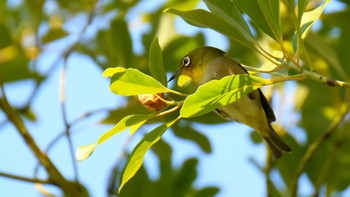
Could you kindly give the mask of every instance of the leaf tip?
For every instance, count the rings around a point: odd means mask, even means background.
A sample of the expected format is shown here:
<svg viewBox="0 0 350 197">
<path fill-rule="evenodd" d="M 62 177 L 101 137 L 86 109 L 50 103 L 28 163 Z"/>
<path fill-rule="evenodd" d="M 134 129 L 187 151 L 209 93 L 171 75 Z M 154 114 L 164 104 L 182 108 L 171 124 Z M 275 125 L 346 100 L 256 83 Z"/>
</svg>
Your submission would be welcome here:
<svg viewBox="0 0 350 197">
<path fill-rule="evenodd" d="M 87 145 L 79 147 L 77 151 L 76 152 L 76 160 L 78 161 L 82 161 L 88 158 L 93 152 L 96 146 L 96 144 L 89 144 L 91 145 Z"/>
<path fill-rule="evenodd" d="M 111 77 L 115 74 L 121 72 L 125 72 L 126 70 L 125 68 L 121 67 L 115 67 L 113 68 L 108 68 L 104 71 L 102 75 L 104 76 L 102 77 Z"/>
</svg>

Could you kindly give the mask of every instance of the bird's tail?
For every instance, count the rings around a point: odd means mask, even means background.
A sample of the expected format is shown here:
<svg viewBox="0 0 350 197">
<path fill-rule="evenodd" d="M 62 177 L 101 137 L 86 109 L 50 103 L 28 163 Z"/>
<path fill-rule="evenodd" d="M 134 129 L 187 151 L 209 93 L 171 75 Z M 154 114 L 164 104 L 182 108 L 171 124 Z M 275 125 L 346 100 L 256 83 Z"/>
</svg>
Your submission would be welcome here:
<svg viewBox="0 0 350 197">
<path fill-rule="evenodd" d="M 265 136 L 263 137 L 265 141 L 266 141 L 270 148 L 275 158 L 279 158 L 281 157 L 283 152 L 289 152 L 293 150 L 289 147 L 289 145 L 284 142 L 278 135 L 271 126 L 272 125 L 269 125 L 270 129 L 269 135 L 265 137 Z"/>
</svg>

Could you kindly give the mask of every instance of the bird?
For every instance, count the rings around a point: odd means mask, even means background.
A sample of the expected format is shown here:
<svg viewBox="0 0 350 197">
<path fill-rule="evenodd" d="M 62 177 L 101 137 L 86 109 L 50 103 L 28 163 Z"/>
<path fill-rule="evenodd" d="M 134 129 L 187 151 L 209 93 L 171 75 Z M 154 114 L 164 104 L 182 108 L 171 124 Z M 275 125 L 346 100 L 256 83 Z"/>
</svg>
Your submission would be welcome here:
<svg viewBox="0 0 350 197">
<path fill-rule="evenodd" d="M 280 136 L 275 131 L 271 125 L 272 122 L 276 121 L 275 115 L 268 101 L 260 89 L 257 89 L 247 95 L 242 97 L 233 103 L 220 107 L 214 110 L 218 115 L 227 120 L 234 121 L 245 124 L 257 131 L 267 144 L 272 152 L 275 158 L 280 158 L 283 152 L 291 152 L 292 150 L 288 144 L 284 142 Z M 208 46 L 200 47 L 193 50 L 183 57 L 180 63 L 179 68 L 173 76 L 169 80 L 169 81 L 181 75 L 185 75 L 191 78 L 195 85 L 198 87 L 214 79 L 218 80 L 226 76 L 242 74 L 248 74 L 247 70 L 235 59 L 230 57 L 223 51 L 217 48 Z"/>
</svg>

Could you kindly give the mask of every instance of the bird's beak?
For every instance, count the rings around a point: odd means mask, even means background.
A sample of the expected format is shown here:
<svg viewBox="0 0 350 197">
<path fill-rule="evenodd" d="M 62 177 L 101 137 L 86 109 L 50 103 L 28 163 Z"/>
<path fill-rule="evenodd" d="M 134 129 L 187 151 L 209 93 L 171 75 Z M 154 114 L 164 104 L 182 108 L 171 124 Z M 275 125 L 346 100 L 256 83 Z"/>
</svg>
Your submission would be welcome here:
<svg viewBox="0 0 350 197">
<path fill-rule="evenodd" d="M 174 74 L 175 75 L 172 75 L 168 81 L 168 83 L 177 77 L 178 77 L 182 70 L 181 68 L 177 70 Z"/>
</svg>

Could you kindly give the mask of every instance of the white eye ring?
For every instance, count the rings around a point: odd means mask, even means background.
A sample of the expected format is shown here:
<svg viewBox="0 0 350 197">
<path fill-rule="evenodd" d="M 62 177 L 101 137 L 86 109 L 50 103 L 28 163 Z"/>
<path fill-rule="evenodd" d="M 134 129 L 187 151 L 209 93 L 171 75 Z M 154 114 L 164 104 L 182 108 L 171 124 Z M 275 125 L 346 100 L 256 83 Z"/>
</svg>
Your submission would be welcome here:
<svg viewBox="0 0 350 197">
<path fill-rule="evenodd" d="M 189 66 L 191 62 L 189 57 L 187 56 L 185 56 L 182 61 L 182 65 L 186 67 L 188 67 Z"/>
</svg>

